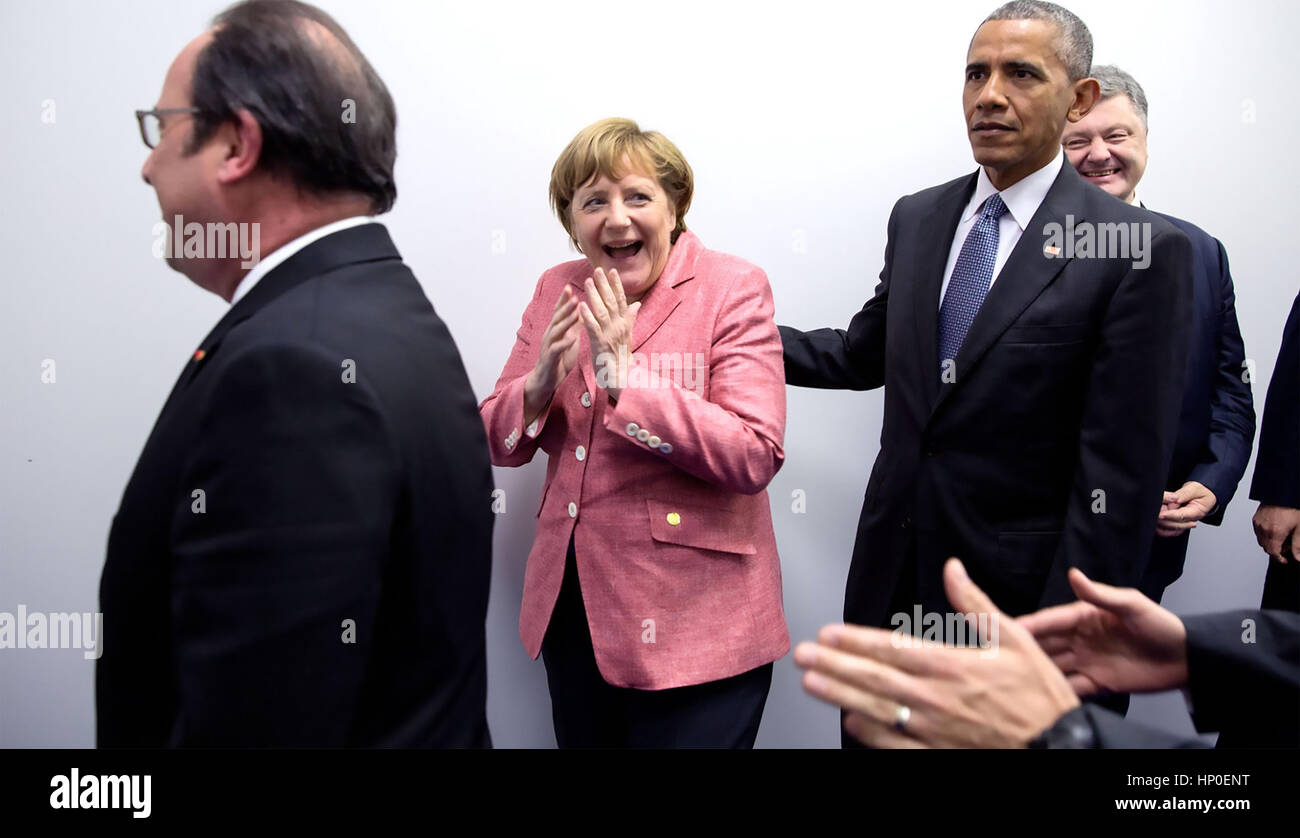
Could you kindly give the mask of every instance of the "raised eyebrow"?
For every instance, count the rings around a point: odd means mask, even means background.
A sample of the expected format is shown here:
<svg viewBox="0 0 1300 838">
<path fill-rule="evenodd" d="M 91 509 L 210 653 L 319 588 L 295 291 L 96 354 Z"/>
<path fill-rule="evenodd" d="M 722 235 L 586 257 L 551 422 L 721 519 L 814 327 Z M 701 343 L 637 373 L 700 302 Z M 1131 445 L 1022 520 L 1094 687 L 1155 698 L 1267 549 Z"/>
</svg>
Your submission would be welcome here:
<svg viewBox="0 0 1300 838">
<path fill-rule="evenodd" d="M 980 62 L 975 62 L 973 63 L 969 63 L 966 67 L 966 73 L 968 74 L 972 72 L 987 72 L 988 64 Z"/>
</svg>

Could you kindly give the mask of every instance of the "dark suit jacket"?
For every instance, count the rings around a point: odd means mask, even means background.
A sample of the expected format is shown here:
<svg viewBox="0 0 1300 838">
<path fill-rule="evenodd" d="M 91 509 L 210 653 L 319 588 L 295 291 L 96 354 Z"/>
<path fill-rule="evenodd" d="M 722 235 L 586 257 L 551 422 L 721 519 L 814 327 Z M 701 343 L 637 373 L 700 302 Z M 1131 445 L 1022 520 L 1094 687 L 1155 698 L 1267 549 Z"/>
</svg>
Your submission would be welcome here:
<svg viewBox="0 0 1300 838">
<path fill-rule="evenodd" d="M 1300 296 L 1298 294 L 1285 325 L 1281 346 L 1268 388 L 1250 496 L 1263 504 L 1300 509 Z M 1284 565 L 1269 559 L 1261 607 L 1300 611 L 1300 565 L 1292 561 Z"/>
<path fill-rule="evenodd" d="M 1261 426 L 1259 447 L 1250 492 L 1250 498 L 1266 504 L 1300 509 L 1300 295 L 1297 295 L 1285 325 L 1281 346 L 1269 385 Z"/>
<path fill-rule="evenodd" d="M 460 354 L 382 225 L 369 224 L 330 234 L 302 249 L 262 278 L 217 324 L 180 376 L 143 450 L 112 527 L 100 591 L 106 643 L 96 672 L 99 746 L 477 746 L 490 744 L 485 719 L 485 623 L 490 571 L 492 484 L 485 437 Z"/>
<path fill-rule="evenodd" d="M 1255 432 L 1255 416 L 1250 385 L 1245 376 L 1245 353 L 1235 310 L 1235 292 L 1223 245 L 1194 224 L 1158 212 L 1187 236 L 1193 248 L 1193 299 L 1190 320 L 1192 336 L 1187 356 L 1187 380 L 1166 490 L 1173 491 L 1192 479 L 1214 491 L 1218 506 L 1201 522 L 1213 525 L 1220 524 L 1250 458 Z M 1188 540 L 1187 532 L 1177 537 L 1155 537 L 1142 589 L 1154 598 L 1182 574 Z"/>
<path fill-rule="evenodd" d="M 845 620 L 885 626 L 907 553 L 914 555 L 918 600 L 927 611 L 948 610 L 941 580 L 941 565 L 949 555 L 964 558 L 971 577 L 1006 611 L 1015 615 L 1074 598 L 1065 577 L 1070 565 L 1110 584 L 1135 586 L 1142 576 L 1168 469 L 1182 396 L 1191 291 L 1190 246 L 1184 235 L 1155 214 L 1125 204 L 1087 183 L 1066 164 L 992 286 L 956 358 L 956 383 L 941 383 L 938 343 L 939 292 L 949 249 L 961 214 L 976 185 L 975 173 L 899 200 L 890 217 L 885 262 L 875 294 L 845 329 L 823 329 L 806 333 L 782 326 L 787 382 L 799 386 L 863 389 L 886 386 L 881 447 L 864 498 L 846 593 Z M 1150 265 L 1136 270 L 1131 259 L 1047 258 L 1045 225 L 1066 222 L 1067 213 L 1079 223 L 1142 223 L 1151 225 Z"/>
<path fill-rule="evenodd" d="M 1285 611 L 1243 610 L 1182 618 L 1187 630 L 1189 691 L 1197 731 L 1216 731 L 1231 727 L 1220 739 L 1220 747 L 1300 747 L 1300 614 Z M 1197 740 L 1187 740 L 1128 721 L 1111 712 L 1090 704 L 1081 709 L 1091 722 L 1100 748 L 1129 748 L 1205 747 Z M 1249 620 L 1250 630 L 1242 626 Z"/>
</svg>

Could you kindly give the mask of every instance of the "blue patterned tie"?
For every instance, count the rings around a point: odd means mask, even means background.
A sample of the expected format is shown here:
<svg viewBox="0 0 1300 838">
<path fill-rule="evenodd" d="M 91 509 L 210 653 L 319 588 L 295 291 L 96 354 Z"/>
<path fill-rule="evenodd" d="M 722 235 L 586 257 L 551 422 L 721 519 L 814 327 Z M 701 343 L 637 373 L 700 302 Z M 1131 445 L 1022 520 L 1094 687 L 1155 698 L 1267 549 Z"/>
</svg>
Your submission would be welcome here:
<svg viewBox="0 0 1300 838">
<path fill-rule="evenodd" d="M 1008 210 L 998 193 L 994 193 L 984 203 L 980 216 L 966 237 L 958 256 L 939 313 L 941 371 L 944 360 L 955 358 L 980 307 L 991 285 L 999 241 L 999 220 Z"/>
</svg>

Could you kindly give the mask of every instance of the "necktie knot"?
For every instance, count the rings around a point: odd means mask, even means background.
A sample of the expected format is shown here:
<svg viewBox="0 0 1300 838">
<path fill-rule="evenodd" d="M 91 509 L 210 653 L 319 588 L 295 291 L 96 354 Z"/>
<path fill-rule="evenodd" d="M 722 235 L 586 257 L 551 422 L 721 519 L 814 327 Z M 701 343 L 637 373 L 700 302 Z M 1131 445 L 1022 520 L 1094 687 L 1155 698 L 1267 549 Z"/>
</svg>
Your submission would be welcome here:
<svg viewBox="0 0 1300 838">
<path fill-rule="evenodd" d="M 987 198 L 983 206 L 982 213 L 983 217 L 995 220 L 999 220 L 1008 210 L 999 193 L 995 192 Z"/>
</svg>

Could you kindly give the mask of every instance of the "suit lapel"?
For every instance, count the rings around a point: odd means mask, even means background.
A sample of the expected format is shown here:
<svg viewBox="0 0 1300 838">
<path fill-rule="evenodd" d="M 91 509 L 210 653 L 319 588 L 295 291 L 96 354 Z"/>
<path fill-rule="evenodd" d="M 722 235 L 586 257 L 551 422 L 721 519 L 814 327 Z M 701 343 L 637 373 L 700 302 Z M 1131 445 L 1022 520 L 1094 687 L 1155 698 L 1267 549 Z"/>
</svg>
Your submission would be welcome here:
<svg viewBox="0 0 1300 838">
<path fill-rule="evenodd" d="M 681 299 L 671 283 L 664 282 L 662 277 L 642 299 L 642 304 L 636 315 L 633 336 L 632 351 L 637 351 L 659 328 L 680 303 Z"/>
<path fill-rule="evenodd" d="M 924 365 L 925 379 L 928 383 L 926 394 L 929 404 L 933 405 L 939 394 L 938 326 L 939 296 L 950 248 L 950 244 L 959 224 L 962 212 L 975 188 L 977 173 L 964 180 L 960 180 L 937 200 L 932 210 L 921 221 L 922 236 L 930 239 L 934 246 L 918 248 L 913 270 L 916 286 L 914 296 L 914 331 L 918 341 L 918 356 Z"/>
<path fill-rule="evenodd" d="M 1040 206 L 1025 228 L 975 317 L 955 361 L 956 382 L 942 387 L 935 404 L 936 410 L 972 373 L 986 353 L 1002 334 L 1061 272 L 1070 260 L 1059 257 L 1050 258 L 1044 253 L 1046 224 L 1056 222 L 1064 228 L 1067 213 L 1073 216 L 1076 224 L 1085 220 L 1082 215 L 1084 203 L 1078 191 L 1086 186 L 1072 167 L 1066 162 Z"/>
</svg>

